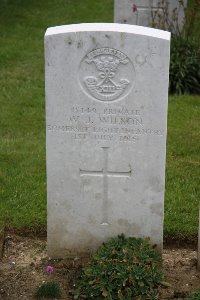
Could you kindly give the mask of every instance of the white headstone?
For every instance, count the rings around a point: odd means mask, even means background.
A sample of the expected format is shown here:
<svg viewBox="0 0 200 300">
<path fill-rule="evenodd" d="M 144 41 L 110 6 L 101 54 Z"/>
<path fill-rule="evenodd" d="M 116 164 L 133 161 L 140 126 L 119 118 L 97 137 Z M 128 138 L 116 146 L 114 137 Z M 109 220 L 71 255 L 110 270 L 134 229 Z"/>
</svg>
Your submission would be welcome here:
<svg viewBox="0 0 200 300">
<path fill-rule="evenodd" d="M 165 29 L 169 29 L 168 26 L 172 22 L 176 28 L 178 23 L 179 30 L 182 30 L 184 22 L 184 9 L 187 5 L 187 0 L 183 0 L 183 6 L 179 0 L 136 0 L 115 0 L 114 9 L 114 22 L 119 23 L 123 23 L 150 27 L 154 24 L 157 28 L 161 28 L 161 24 L 163 24 L 163 20 L 162 16 L 164 11 L 168 12 L 168 21 L 165 25 Z M 174 30 L 170 30 L 177 32 L 175 27 Z M 177 17 L 177 21 L 173 19 Z"/>
<path fill-rule="evenodd" d="M 100 243 L 123 232 L 126 236 L 148 237 L 162 249 L 166 142 L 169 54 L 170 34 L 164 31 L 130 25 L 110 24 L 79 24 L 48 28 L 45 37 L 46 61 L 46 96 L 47 180 L 48 212 L 48 254 L 56 258 L 90 252 L 98 247 Z"/>
</svg>

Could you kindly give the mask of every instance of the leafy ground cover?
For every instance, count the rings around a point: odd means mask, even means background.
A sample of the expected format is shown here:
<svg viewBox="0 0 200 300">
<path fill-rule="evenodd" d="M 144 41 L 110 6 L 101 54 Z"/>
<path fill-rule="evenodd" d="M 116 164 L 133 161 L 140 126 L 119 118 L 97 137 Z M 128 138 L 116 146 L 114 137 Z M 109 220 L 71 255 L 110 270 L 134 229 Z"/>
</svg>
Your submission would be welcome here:
<svg viewBox="0 0 200 300">
<path fill-rule="evenodd" d="M 0 113 L 0 128 L 1 132 L 0 139 L 0 182 L 1 186 L 0 197 L 0 223 L 13 228 L 31 228 L 35 230 L 46 226 L 46 185 L 45 154 L 45 122 L 43 36 L 47 27 L 71 23 L 92 22 L 113 22 L 113 0 L 107 0 L 96 1 L 90 0 L 52 0 L 42 1 L 36 0 L 32 1 L 20 0 L 0 0 L 0 63 L 1 67 L 0 78 L 0 102 L 1 106 Z M 200 120 L 199 116 L 200 108 L 200 96 L 182 96 L 180 97 L 170 97 L 169 105 L 168 126 L 165 219 L 165 233 L 175 236 L 189 236 L 197 234 L 198 216 L 200 165 L 199 157 L 200 149 Z"/>
</svg>

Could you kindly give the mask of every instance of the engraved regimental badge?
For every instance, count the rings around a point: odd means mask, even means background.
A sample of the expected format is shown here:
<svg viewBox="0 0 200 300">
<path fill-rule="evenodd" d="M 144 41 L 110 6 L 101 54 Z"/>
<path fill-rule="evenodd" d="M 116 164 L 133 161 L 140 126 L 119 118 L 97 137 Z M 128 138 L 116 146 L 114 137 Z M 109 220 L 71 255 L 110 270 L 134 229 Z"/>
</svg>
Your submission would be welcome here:
<svg viewBox="0 0 200 300">
<path fill-rule="evenodd" d="M 127 95 L 130 91 L 132 87 L 134 80 L 134 69 L 132 64 L 127 55 L 118 50 L 111 48 L 100 48 L 94 50 L 87 54 L 82 61 L 80 67 L 79 78 L 81 85 L 83 89 L 86 94 L 92 96 L 94 99 L 102 101 L 112 101 L 120 99 Z"/>
</svg>

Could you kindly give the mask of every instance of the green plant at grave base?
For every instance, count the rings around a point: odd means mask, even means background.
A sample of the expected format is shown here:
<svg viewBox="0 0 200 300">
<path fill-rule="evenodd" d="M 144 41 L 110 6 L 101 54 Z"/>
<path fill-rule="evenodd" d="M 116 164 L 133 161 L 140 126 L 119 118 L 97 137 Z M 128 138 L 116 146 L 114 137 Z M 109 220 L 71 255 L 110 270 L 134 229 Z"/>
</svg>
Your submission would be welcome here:
<svg viewBox="0 0 200 300">
<path fill-rule="evenodd" d="M 199 300 L 200 298 L 200 289 L 198 290 L 187 299 L 188 300 Z"/>
<path fill-rule="evenodd" d="M 170 81 L 169 88 L 169 92 L 172 94 L 179 94 L 179 95 L 187 93 L 194 94 L 200 94 L 200 49 L 198 44 L 193 40 L 191 40 L 182 36 L 173 37 L 171 44 L 170 65 L 170 73 L 169 77 Z"/>
<path fill-rule="evenodd" d="M 74 285 L 74 289 L 70 292 L 74 297 L 74 299 L 122 299 L 126 300 L 135 298 L 140 299 L 158 299 L 157 292 L 158 287 L 163 284 L 163 277 L 162 273 L 159 269 L 161 259 L 157 251 L 154 246 L 150 245 L 149 240 L 145 239 L 127 238 L 123 234 L 115 238 L 114 238 L 100 246 L 96 253 L 92 258 L 88 265 L 83 269 L 81 277 L 78 280 Z"/>
<path fill-rule="evenodd" d="M 49 298 L 59 298 L 61 295 L 61 290 L 59 284 L 55 282 L 46 282 L 48 283 L 44 283 L 36 289 L 35 296 L 37 298 L 44 298 L 42 297 Z"/>
</svg>

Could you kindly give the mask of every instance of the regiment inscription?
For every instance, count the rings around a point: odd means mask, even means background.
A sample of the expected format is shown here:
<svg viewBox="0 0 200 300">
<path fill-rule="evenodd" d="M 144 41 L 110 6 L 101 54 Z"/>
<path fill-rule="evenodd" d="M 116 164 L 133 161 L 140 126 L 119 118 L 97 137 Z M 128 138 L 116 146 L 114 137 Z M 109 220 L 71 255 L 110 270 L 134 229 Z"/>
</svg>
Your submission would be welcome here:
<svg viewBox="0 0 200 300">
<path fill-rule="evenodd" d="M 133 85 L 134 81 L 134 69 L 132 64 L 127 55 L 118 50 L 111 48 L 105 48 L 101 48 L 93 50 L 89 53 L 84 58 L 81 63 L 80 70 L 80 81 L 84 91 L 91 96 L 93 99 L 103 101 L 112 101 L 120 99 L 129 93 Z"/>
</svg>

